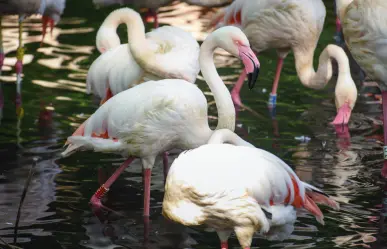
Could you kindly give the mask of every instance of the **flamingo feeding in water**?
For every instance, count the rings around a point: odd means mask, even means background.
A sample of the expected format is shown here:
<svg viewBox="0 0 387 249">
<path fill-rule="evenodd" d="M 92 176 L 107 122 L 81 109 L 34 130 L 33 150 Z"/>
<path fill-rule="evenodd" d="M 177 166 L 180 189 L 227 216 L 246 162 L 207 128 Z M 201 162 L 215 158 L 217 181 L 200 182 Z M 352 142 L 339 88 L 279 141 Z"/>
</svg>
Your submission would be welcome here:
<svg viewBox="0 0 387 249">
<path fill-rule="evenodd" d="M 345 42 L 353 57 L 360 66 L 366 73 L 367 76 L 373 80 L 377 81 L 382 92 L 383 119 L 384 125 L 384 165 L 382 171 L 382 176 L 387 177 L 387 88 L 387 15 L 387 2 L 382 0 L 337 0 L 336 2 Z"/>
<path fill-rule="evenodd" d="M 258 53 L 271 48 L 276 48 L 278 56 L 278 61 L 273 85 L 269 100 L 269 108 L 276 106 L 277 90 L 284 59 L 291 50 L 294 54 L 297 73 L 302 84 L 307 87 L 315 89 L 321 89 L 328 83 L 332 76 L 332 71 L 331 58 L 335 59 L 339 65 L 339 74 L 336 85 L 335 94 L 335 100 L 337 111 L 337 115 L 333 122 L 335 124 L 347 124 L 357 99 L 357 90 L 350 73 L 348 58 L 345 53 L 340 47 L 333 45 L 328 45 L 323 51 L 319 58 L 319 64 L 317 73 L 313 67 L 313 59 L 318 40 L 322 31 L 326 14 L 325 6 L 321 0 L 258 0 L 254 1 L 242 0 L 236 0 L 228 7 L 217 14 L 211 23 L 212 26 L 222 21 L 225 25 L 234 24 L 240 26 L 250 41 L 254 51 Z M 239 94 L 246 75 L 242 72 L 231 93 L 234 103 L 240 106 L 242 105 Z"/>
<path fill-rule="evenodd" d="M 87 91 L 102 98 L 101 104 L 116 94 L 143 82 L 148 80 L 171 79 L 182 79 L 194 83 L 199 72 L 199 43 L 193 38 L 191 34 L 177 27 L 165 26 L 156 29 L 149 33 L 145 33 L 145 28 L 140 16 L 138 13 L 129 8 L 121 8 L 110 13 L 101 26 L 97 33 L 97 48 L 102 54 L 94 61 L 89 70 L 87 77 Z M 120 45 L 120 40 L 115 30 L 121 22 L 127 24 L 128 39 L 128 43 Z"/>
<path fill-rule="evenodd" d="M 179 79 L 167 79 L 156 81 L 149 81 L 117 94 L 106 102 L 69 137 L 67 141 L 69 145 L 62 155 L 66 156 L 78 150 L 90 150 L 120 154 L 127 159 L 107 181 L 96 192 L 91 199 L 91 204 L 97 209 L 104 208 L 100 200 L 112 184 L 128 165 L 136 158 L 141 158 L 144 177 L 144 217 L 149 217 L 150 185 L 151 171 L 157 155 L 172 149 L 191 149 L 207 143 L 208 139 L 215 132 L 208 126 L 207 102 L 203 93 L 195 84 Z M 259 62 L 250 48 L 249 40 L 239 28 L 230 26 L 219 29 L 210 34 L 201 45 L 199 60 L 202 74 L 214 96 L 218 112 L 218 124 L 216 129 L 228 129 L 234 131 L 235 127 L 235 111 L 229 91 L 222 81 L 216 70 L 213 59 L 213 52 L 218 47 L 222 48 L 231 54 L 241 59 L 244 63 L 246 72 L 249 76 L 249 87 L 253 87 L 259 73 Z"/>
<path fill-rule="evenodd" d="M 174 0 L 93 0 L 94 5 L 101 7 L 109 5 L 117 4 L 124 5 L 128 4 L 136 8 L 146 8 L 148 9 L 144 17 L 144 21 L 150 22 L 153 17 L 154 29 L 159 27 L 158 17 L 157 13 L 159 8 L 171 4 Z M 189 4 L 201 6 L 206 7 L 218 7 L 223 6 L 228 4 L 233 0 L 181 0 Z"/>
<path fill-rule="evenodd" d="M 54 26 L 59 22 L 60 18 L 63 13 L 65 7 L 66 1 L 67 0 L 46 0 L 46 7 L 43 13 L 42 20 L 43 27 L 42 28 L 42 42 L 43 42 L 46 32 L 48 24 L 50 27 L 50 32 L 52 36 L 52 34 Z"/>
<path fill-rule="evenodd" d="M 253 234 L 258 231 L 267 236 L 279 237 L 275 230 L 292 232 L 297 216 L 295 212 L 299 209 L 305 209 L 315 216 L 318 222 L 324 224 L 324 216 L 315 203 L 324 204 L 338 210 L 340 205 L 320 190 L 301 181 L 291 168 L 279 158 L 265 150 L 259 149 L 244 141 L 234 133 L 228 130 L 219 130 L 209 139 L 209 144 L 203 145 L 198 148 L 181 153 L 172 164 L 166 180 L 162 212 L 165 217 L 187 226 L 198 226 L 202 225 L 215 229 L 221 242 L 221 249 L 228 249 L 228 237 L 234 231 L 242 249 L 249 249 L 252 242 Z"/>
</svg>

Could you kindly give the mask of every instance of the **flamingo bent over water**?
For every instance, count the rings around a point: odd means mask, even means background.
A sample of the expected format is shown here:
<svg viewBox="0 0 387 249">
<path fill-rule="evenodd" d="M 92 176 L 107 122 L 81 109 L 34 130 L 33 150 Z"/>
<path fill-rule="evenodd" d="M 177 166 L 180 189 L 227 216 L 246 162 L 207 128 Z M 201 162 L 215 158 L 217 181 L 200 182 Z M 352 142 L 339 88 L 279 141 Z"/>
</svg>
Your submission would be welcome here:
<svg viewBox="0 0 387 249">
<path fill-rule="evenodd" d="M 257 0 L 253 1 L 245 0 L 236 0 L 228 7 L 213 18 L 212 25 L 222 21 L 225 25 L 235 24 L 241 27 L 251 43 L 253 50 L 258 53 L 271 48 L 276 48 L 278 56 L 278 62 L 272 90 L 270 94 L 269 105 L 271 107 L 275 106 L 277 97 L 277 90 L 284 59 L 291 50 L 294 54 L 297 73 L 302 84 L 307 87 L 315 89 L 321 89 L 328 83 L 332 76 L 332 71 L 331 58 L 335 59 L 339 65 L 339 76 L 336 84 L 335 95 L 337 115 L 333 123 L 335 124 L 348 123 L 349 117 L 357 99 L 357 90 L 351 76 L 348 59 L 344 51 L 337 46 L 332 45 L 328 45 L 319 58 L 319 64 L 317 73 L 313 67 L 313 59 L 318 40 L 322 31 L 326 14 L 325 6 L 321 0 Z M 239 93 L 246 75 L 242 72 L 231 93 L 235 104 L 241 106 L 242 104 Z"/>
<path fill-rule="evenodd" d="M 256 231 L 266 234 L 277 228 L 288 226 L 293 226 L 297 218 L 296 209 L 305 209 L 316 217 L 317 221 L 324 225 L 324 216 L 315 203 L 321 203 L 338 210 L 340 206 L 327 195 L 320 190 L 300 180 L 291 168 L 279 158 L 265 150 L 259 149 L 244 141 L 231 131 L 227 130 L 217 130 L 210 139 L 208 144 L 192 150 L 181 153 L 172 164 L 166 181 L 162 212 L 165 217 L 187 226 L 193 226 L 204 225 L 216 230 L 220 240 L 222 249 L 227 249 L 229 237 L 234 230 L 242 248 L 246 249 L 250 248 L 253 236 Z M 226 142 L 232 144 L 221 144 Z"/>
<path fill-rule="evenodd" d="M 377 81 L 382 92 L 383 117 L 384 127 L 384 166 L 382 170 L 382 175 L 387 178 L 387 88 L 387 14 L 387 2 L 382 0 L 337 0 L 336 2 L 344 36 L 344 39 L 353 57 L 360 66 L 366 73 L 367 76 L 373 80 Z"/>
</svg>

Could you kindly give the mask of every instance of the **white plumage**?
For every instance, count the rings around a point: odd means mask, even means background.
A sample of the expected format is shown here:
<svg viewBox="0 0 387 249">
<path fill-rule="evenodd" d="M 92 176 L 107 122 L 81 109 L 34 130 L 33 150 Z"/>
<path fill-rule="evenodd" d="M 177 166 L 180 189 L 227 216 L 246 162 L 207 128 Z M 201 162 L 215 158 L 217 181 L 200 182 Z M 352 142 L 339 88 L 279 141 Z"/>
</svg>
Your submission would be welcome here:
<svg viewBox="0 0 387 249">
<path fill-rule="evenodd" d="M 87 120 L 82 124 L 68 140 L 69 146 L 61 155 L 66 156 L 77 150 L 86 149 L 111 153 L 117 153 L 130 158 L 139 157 L 142 161 L 143 167 L 147 176 L 145 182 L 149 183 L 144 190 L 145 200 L 149 200 L 149 194 L 145 189 L 149 189 L 150 182 L 149 177 L 157 155 L 173 148 L 186 149 L 195 148 L 207 142 L 213 132 L 208 125 L 207 104 L 205 96 L 197 86 L 187 81 L 176 79 L 166 79 L 168 80 L 149 81 L 122 92 L 110 99 L 104 104 Z M 245 65 L 247 73 L 254 73 L 252 79 L 257 76 L 259 62 L 251 50 L 249 42 L 241 30 L 234 27 L 225 27 L 210 34 L 202 44 L 199 61 L 203 76 L 214 95 L 219 115 L 217 129 L 228 129 L 233 131 L 235 127 L 235 110 L 228 90 L 217 73 L 213 59 L 213 52 L 217 47 L 221 47 L 236 57 L 240 57 Z M 145 208 L 144 215 L 149 215 L 149 202 L 145 201 Z M 105 193 L 114 181 L 109 181 L 105 189 Z M 116 174 L 115 178 L 121 173 Z"/>
<path fill-rule="evenodd" d="M 322 191 L 301 181 L 290 167 L 276 156 L 266 151 L 233 141 L 243 146 L 238 146 L 227 144 L 218 144 L 223 141 L 219 141 L 188 151 L 184 152 L 173 162 L 166 180 L 165 193 L 163 203 L 163 215 L 172 220 L 189 226 L 198 225 L 205 225 L 217 230 L 222 243 L 227 243 L 227 239 L 231 232 L 235 231 L 242 248 L 249 248 L 254 231 L 259 231 L 264 234 L 274 227 L 292 225 L 296 219 L 296 211 L 294 206 L 300 208 L 304 207 L 315 215 L 317 220 L 323 224 L 323 215 L 314 202 L 324 203 L 338 210 L 338 204 L 325 195 Z M 287 202 L 293 206 L 286 206 Z"/>
<path fill-rule="evenodd" d="M 276 105 L 277 89 L 284 60 L 289 52 L 293 51 L 295 59 L 296 70 L 302 84 L 309 88 L 318 89 L 325 87 L 332 77 L 332 69 L 331 58 L 335 59 L 339 65 L 339 75 L 336 85 L 335 93 L 336 107 L 338 112 L 334 124 L 348 123 L 349 117 L 357 99 L 357 90 L 351 76 L 348 59 L 345 53 L 340 47 L 329 44 L 319 57 L 319 64 L 317 72 L 314 70 L 313 63 L 314 52 L 321 33 L 323 28 L 326 12 L 324 4 L 321 0 L 235 0 L 231 5 L 217 15 L 212 22 L 212 26 L 221 21 L 224 25 L 231 24 L 235 24 L 241 27 L 251 43 L 253 50 L 258 53 L 273 48 L 277 50 L 278 58 L 278 62 L 269 104 Z M 232 91 L 232 95 L 234 102 L 238 105 L 242 105 L 239 95 L 239 90 L 243 83 L 244 78 L 240 78 Z"/>
<path fill-rule="evenodd" d="M 169 78 L 183 79 L 188 81 L 194 83 L 199 72 L 199 65 L 198 61 L 199 51 L 199 45 L 192 35 L 177 27 L 164 26 L 144 35 L 144 26 L 138 13 L 128 8 L 122 8 L 111 13 L 105 20 L 97 34 L 97 47 L 101 52 L 108 51 L 99 56 L 90 67 L 87 78 L 87 87 L 88 91 L 98 96 L 106 101 L 110 96 L 106 96 L 109 88 L 112 96 L 122 91 L 148 80 L 155 80 Z M 116 33 L 117 26 L 122 22 L 126 23 L 128 27 L 128 39 L 129 43 L 116 46 L 119 39 Z M 145 36 L 142 40 L 141 36 Z"/>
</svg>

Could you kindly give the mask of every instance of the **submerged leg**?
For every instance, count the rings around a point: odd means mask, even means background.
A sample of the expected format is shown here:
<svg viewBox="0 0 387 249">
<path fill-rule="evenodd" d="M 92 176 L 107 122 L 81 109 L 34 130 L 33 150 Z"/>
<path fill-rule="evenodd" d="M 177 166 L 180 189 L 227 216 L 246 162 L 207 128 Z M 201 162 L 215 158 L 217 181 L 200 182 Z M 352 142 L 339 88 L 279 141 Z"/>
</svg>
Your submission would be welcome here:
<svg viewBox="0 0 387 249">
<path fill-rule="evenodd" d="M 135 158 L 128 158 L 110 177 L 99 189 L 95 192 L 90 201 L 90 203 L 92 206 L 94 213 L 98 216 L 96 217 L 100 216 L 97 214 L 102 210 L 100 209 L 105 209 L 109 211 L 114 211 L 102 205 L 101 200 L 104 195 L 108 192 L 110 187 L 116 180 L 119 176 L 129 165 Z"/>
<path fill-rule="evenodd" d="M 3 46 L 2 31 L 2 18 L 0 15 L 0 74 L 1 76 L 1 72 L 4 61 L 5 56 L 4 53 Z"/>
<path fill-rule="evenodd" d="M 268 102 L 269 107 L 274 107 L 276 106 L 277 92 L 281 72 L 283 67 L 284 57 L 278 57 L 276 72 L 272 88 L 269 99 L 269 104 Z"/>
<path fill-rule="evenodd" d="M 383 119 L 384 137 L 384 145 L 383 149 L 384 161 L 383 168 L 381 173 L 383 177 L 387 178 L 387 91 L 382 91 L 382 99 L 383 115 Z"/>
<path fill-rule="evenodd" d="M 21 87 L 21 76 L 23 68 L 23 64 L 24 50 L 22 41 L 23 23 L 23 18 L 19 16 L 19 45 L 17 49 L 17 54 L 16 56 L 17 60 L 15 66 L 15 70 L 17 75 L 16 88 L 16 101 L 15 99 L 16 105 L 16 112 L 18 116 L 22 116 L 23 114 L 22 102 Z"/>
<path fill-rule="evenodd" d="M 235 106 L 239 106 L 240 107 L 243 105 L 240 98 L 240 91 L 244 82 L 245 78 L 246 78 L 246 74 L 245 70 L 242 70 L 242 71 L 238 79 L 238 80 L 234 86 L 234 87 L 231 92 L 231 96 Z"/>
</svg>

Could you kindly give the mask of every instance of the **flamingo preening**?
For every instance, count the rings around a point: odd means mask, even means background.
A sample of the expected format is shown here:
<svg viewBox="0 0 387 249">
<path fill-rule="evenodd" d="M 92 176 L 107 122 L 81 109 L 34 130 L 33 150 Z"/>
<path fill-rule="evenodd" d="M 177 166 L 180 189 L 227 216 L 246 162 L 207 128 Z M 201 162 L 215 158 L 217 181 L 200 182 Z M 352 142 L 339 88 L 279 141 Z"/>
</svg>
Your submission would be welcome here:
<svg viewBox="0 0 387 249">
<path fill-rule="evenodd" d="M 87 77 L 87 91 L 102 98 L 101 104 L 105 102 L 112 96 L 147 80 L 172 79 L 182 79 L 194 83 L 199 72 L 199 43 L 193 38 L 191 34 L 177 27 L 165 26 L 156 29 L 149 33 L 145 33 L 145 27 L 139 14 L 130 8 L 121 8 L 110 13 L 101 26 L 97 33 L 96 43 L 98 49 L 102 54 L 94 61 L 89 70 Z M 116 32 L 116 29 L 121 22 L 127 24 L 128 39 L 128 43 L 120 45 L 120 41 Z"/>
<path fill-rule="evenodd" d="M 226 25 L 234 24 L 240 26 L 248 38 L 254 51 L 258 53 L 271 48 L 277 49 L 278 59 L 276 72 L 272 89 L 269 100 L 269 108 L 276 106 L 277 90 L 284 59 L 291 50 L 294 54 L 297 73 L 302 84 L 307 87 L 315 89 L 320 89 L 326 86 L 332 76 L 332 69 L 331 58 L 335 59 L 339 65 L 339 74 L 336 85 L 335 92 L 335 100 L 337 111 L 337 115 L 333 122 L 335 124 L 347 124 L 357 99 L 357 90 L 350 73 L 348 58 L 345 53 L 340 47 L 333 45 L 329 45 L 324 49 L 319 58 L 319 65 L 316 73 L 313 67 L 313 59 L 318 40 L 322 31 L 326 14 L 325 6 L 321 0 L 261 0 L 257 1 L 241 0 L 236 0 L 229 6 L 217 14 L 210 24 L 222 23 Z M 239 95 L 240 90 L 243 84 L 246 75 L 242 72 L 232 91 L 232 97 L 235 104 L 241 106 L 242 104 Z"/>
<path fill-rule="evenodd" d="M 136 158 L 140 158 L 143 166 L 144 182 L 144 217 L 149 217 L 150 183 L 151 172 L 157 155 L 175 148 L 182 149 L 191 149 L 207 143 L 214 131 L 208 126 L 207 101 L 201 90 L 191 82 L 179 79 L 166 79 L 157 81 L 149 81 L 119 93 L 107 101 L 70 136 L 67 141 L 68 147 L 61 155 L 66 156 L 78 150 L 91 150 L 103 152 L 120 154 L 127 159 L 107 181 L 96 192 L 91 199 L 91 203 L 96 210 L 103 208 L 100 200 L 109 189 L 111 185 L 129 164 Z M 213 59 L 213 52 L 218 47 L 222 48 L 243 61 L 246 73 L 249 74 L 249 87 L 253 87 L 259 73 L 259 62 L 250 48 L 250 44 L 247 38 L 239 28 L 230 26 L 219 29 L 210 34 L 201 45 L 199 61 L 203 76 L 214 96 L 218 111 L 218 124 L 216 129 L 228 129 L 234 131 L 235 127 L 235 111 L 229 91 L 222 81 L 216 70 Z"/>
<path fill-rule="evenodd" d="M 250 249 L 253 236 L 256 230 L 265 235 L 276 236 L 275 230 L 292 232 L 297 216 L 296 211 L 303 208 L 315 216 L 318 222 L 324 225 L 324 216 L 315 203 L 321 203 L 338 210 L 340 205 L 320 190 L 300 180 L 291 168 L 279 158 L 264 150 L 256 148 L 239 137 L 231 131 L 222 129 L 215 132 L 207 144 L 195 149 L 181 153 L 172 164 L 166 180 L 162 212 L 165 217 L 187 226 L 198 226 L 202 225 L 215 229 L 220 240 L 222 249 L 228 249 L 228 237 L 234 231 L 242 249 Z"/>
</svg>

